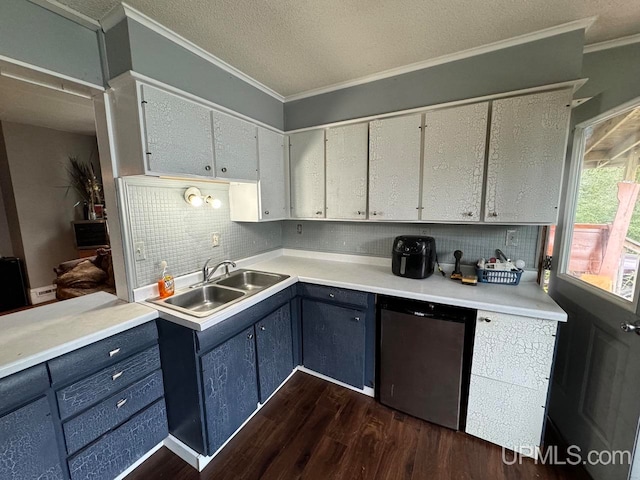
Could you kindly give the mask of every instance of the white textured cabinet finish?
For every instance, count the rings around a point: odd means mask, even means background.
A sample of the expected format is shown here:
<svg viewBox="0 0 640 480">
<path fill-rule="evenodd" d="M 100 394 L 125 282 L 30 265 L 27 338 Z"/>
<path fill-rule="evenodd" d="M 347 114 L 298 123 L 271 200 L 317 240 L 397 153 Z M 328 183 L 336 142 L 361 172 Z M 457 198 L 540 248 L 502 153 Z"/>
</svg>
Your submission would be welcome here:
<svg viewBox="0 0 640 480">
<path fill-rule="evenodd" d="M 285 136 L 259 126 L 258 133 L 259 188 L 260 196 L 261 219 L 274 220 L 288 218 L 286 195 L 287 191 L 286 182 L 285 144 L 286 140 Z"/>
<path fill-rule="evenodd" d="M 421 153 L 420 151 L 422 114 L 371 121 L 369 143 L 370 147 L 369 160 L 369 218 L 375 220 L 419 220 L 420 174 Z"/>
<path fill-rule="evenodd" d="M 145 172 L 151 174 L 181 174 L 213 177 L 213 163 L 214 159 L 211 120 L 211 111 L 203 106 L 150 86 L 144 85 L 141 87 L 143 101 L 142 108 L 144 123 L 146 158 Z"/>
<path fill-rule="evenodd" d="M 422 220 L 441 222 L 479 221 L 481 213 L 488 114 L 488 102 L 426 112 L 424 126 L 424 155 L 422 205 Z"/>
<path fill-rule="evenodd" d="M 557 222 L 558 209 L 572 96 L 572 89 L 562 90 L 495 100 L 492 106 L 486 189 L 486 205 L 483 219 L 488 222 L 552 224 Z"/>
<path fill-rule="evenodd" d="M 536 456 L 535 447 L 540 447 L 545 414 L 546 390 L 542 391 L 534 390 L 519 386 L 501 382 L 472 374 L 471 377 L 466 425 L 467 433 L 528 456 Z"/>
<path fill-rule="evenodd" d="M 254 181 L 258 180 L 257 137 L 257 127 L 249 122 L 212 110 L 213 133 L 215 152 L 215 164 L 216 170 L 215 174 L 216 178 Z"/>
<path fill-rule="evenodd" d="M 328 129 L 326 133 L 326 217 L 334 219 L 365 219 L 367 206 L 368 133 L 368 124 L 364 123 Z"/>
<path fill-rule="evenodd" d="M 312 130 L 307 132 L 296 133 L 289 136 L 290 148 L 290 162 L 291 214 L 292 218 L 323 218 L 325 210 L 325 168 L 324 155 L 325 151 L 324 130 Z"/>
</svg>

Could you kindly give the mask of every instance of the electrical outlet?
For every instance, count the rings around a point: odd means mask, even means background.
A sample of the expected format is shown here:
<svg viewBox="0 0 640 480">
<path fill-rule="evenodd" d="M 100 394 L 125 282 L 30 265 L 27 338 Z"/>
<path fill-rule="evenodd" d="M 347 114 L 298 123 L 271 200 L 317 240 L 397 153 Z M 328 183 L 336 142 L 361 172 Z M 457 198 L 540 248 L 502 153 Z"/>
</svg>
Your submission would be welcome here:
<svg viewBox="0 0 640 480">
<path fill-rule="evenodd" d="M 427 236 L 429 235 L 429 231 L 426 229 L 421 229 L 421 235 L 423 236 Z"/>
<path fill-rule="evenodd" d="M 297 232 L 297 234 L 302 234 L 303 232 L 302 224 L 297 224 L 296 230 Z"/>
<path fill-rule="evenodd" d="M 137 261 L 141 261 L 146 259 L 146 251 L 144 242 L 140 241 L 134 244 L 135 260 Z"/>
<path fill-rule="evenodd" d="M 213 233 L 212 236 L 212 247 L 216 247 L 220 246 L 220 234 L 218 233 Z"/>
<path fill-rule="evenodd" d="M 508 246 L 518 246 L 518 231 L 516 230 L 507 230 L 506 232 L 505 245 Z"/>
</svg>

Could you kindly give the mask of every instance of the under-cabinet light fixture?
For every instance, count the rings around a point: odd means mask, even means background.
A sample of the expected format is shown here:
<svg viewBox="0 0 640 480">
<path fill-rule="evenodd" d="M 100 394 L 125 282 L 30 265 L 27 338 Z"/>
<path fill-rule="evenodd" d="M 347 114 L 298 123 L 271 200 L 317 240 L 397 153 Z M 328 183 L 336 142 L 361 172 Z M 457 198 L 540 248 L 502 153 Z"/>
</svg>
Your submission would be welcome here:
<svg viewBox="0 0 640 480">
<path fill-rule="evenodd" d="M 210 195 L 203 195 L 198 188 L 194 187 L 188 187 L 184 194 L 185 201 L 191 205 L 195 207 L 199 207 L 203 205 L 206 205 L 215 209 L 219 209 L 222 205 L 222 201 Z"/>
<path fill-rule="evenodd" d="M 222 201 L 218 199 L 211 196 L 212 195 L 207 195 L 204 200 L 207 205 L 215 209 L 219 209 L 222 205 Z"/>
</svg>

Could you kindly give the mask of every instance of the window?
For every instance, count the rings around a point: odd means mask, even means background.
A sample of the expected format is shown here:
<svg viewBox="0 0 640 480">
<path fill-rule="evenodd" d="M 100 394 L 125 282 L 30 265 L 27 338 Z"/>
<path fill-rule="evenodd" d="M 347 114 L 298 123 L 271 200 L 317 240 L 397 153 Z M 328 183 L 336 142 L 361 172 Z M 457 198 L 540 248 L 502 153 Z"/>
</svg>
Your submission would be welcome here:
<svg viewBox="0 0 640 480">
<path fill-rule="evenodd" d="M 562 268 L 562 272 L 603 292 L 608 292 L 627 302 L 635 302 L 637 277 L 640 254 L 640 208 L 638 198 L 640 187 L 639 163 L 640 155 L 640 106 L 636 106 L 597 122 L 577 129 L 574 149 L 579 161 L 574 173 L 578 177 L 577 190 L 571 213 L 571 227 L 567 233 L 568 246 L 564 250 L 565 261 Z"/>
</svg>

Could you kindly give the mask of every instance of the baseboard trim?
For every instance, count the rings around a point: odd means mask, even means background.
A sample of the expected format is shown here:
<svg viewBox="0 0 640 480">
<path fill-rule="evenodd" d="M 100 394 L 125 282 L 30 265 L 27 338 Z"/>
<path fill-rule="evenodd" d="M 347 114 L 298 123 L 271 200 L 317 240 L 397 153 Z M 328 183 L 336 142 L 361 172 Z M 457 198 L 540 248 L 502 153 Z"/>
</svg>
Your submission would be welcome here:
<svg viewBox="0 0 640 480">
<path fill-rule="evenodd" d="M 123 479 L 132 472 L 145 461 L 160 449 L 165 443 L 165 441 L 162 441 L 155 446 L 135 462 L 128 468 L 116 477 L 114 480 L 121 480 Z"/>
<path fill-rule="evenodd" d="M 362 390 L 355 387 L 319 373 L 309 369 L 303 366 L 298 366 L 297 370 L 311 375 L 321 379 L 340 386 L 354 391 L 370 397 L 375 397 L 375 389 L 368 387 L 364 386 Z"/>
</svg>

